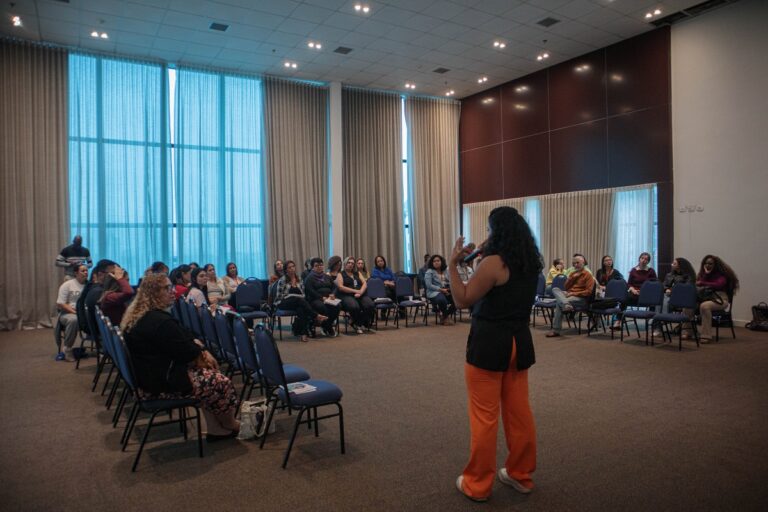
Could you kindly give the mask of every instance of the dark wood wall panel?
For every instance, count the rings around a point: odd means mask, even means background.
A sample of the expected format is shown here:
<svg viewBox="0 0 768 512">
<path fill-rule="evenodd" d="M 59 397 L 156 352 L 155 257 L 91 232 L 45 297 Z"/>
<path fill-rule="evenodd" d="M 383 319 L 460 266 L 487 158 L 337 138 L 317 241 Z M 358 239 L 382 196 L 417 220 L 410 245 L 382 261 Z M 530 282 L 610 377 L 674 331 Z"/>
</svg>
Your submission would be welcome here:
<svg viewBox="0 0 768 512">
<path fill-rule="evenodd" d="M 460 129 L 460 146 L 462 151 L 481 147 L 502 142 L 501 125 L 501 96 L 499 87 L 471 97 L 462 102 Z"/>
<path fill-rule="evenodd" d="M 552 130 L 598 119 L 604 118 L 606 114 L 605 67 L 605 50 L 585 55 L 559 64 L 549 69 L 549 108 L 550 126 Z"/>
<path fill-rule="evenodd" d="M 503 199 L 502 151 L 502 145 L 497 144 L 461 153 L 461 187 L 462 203 L 469 203 Z"/>
<path fill-rule="evenodd" d="M 549 127 L 548 114 L 548 82 L 546 69 L 521 79 L 513 81 L 501 86 L 502 116 L 502 134 L 505 141 L 548 131 Z"/>
<path fill-rule="evenodd" d="M 606 144 L 606 121 L 603 119 L 566 128 L 551 132 L 550 136 L 551 144 L 551 193 L 555 193 L 604 188 L 609 186 Z"/>
<path fill-rule="evenodd" d="M 626 186 L 641 183 L 661 182 L 672 181 L 670 106 L 664 105 L 648 109 L 608 118 L 608 139 L 609 186 L 614 187 Z"/>
<path fill-rule="evenodd" d="M 503 144 L 503 174 L 504 190 L 503 197 L 521 197 L 548 194 L 550 189 L 549 176 L 549 157 L 548 132 L 528 137 L 508 141 Z"/>
<path fill-rule="evenodd" d="M 612 45 L 606 49 L 607 71 L 607 93 L 608 115 L 622 114 L 646 108 L 670 103 L 670 30 L 658 30 Z"/>
</svg>

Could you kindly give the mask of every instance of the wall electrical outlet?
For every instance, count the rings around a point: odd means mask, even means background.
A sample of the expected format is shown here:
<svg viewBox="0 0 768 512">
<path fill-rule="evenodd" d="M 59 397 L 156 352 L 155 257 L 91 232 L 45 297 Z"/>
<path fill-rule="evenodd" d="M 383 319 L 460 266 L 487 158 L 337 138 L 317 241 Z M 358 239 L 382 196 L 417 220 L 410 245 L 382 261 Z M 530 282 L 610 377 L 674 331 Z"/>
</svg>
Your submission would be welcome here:
<svg viewBox="0 0 768 512">
<path fill-rule="evenodd" d="M 696 205 L 696 211 L 698 212 L 702 212 L 704 211 L 704 207 L 701 205 Z"/>
</svg>

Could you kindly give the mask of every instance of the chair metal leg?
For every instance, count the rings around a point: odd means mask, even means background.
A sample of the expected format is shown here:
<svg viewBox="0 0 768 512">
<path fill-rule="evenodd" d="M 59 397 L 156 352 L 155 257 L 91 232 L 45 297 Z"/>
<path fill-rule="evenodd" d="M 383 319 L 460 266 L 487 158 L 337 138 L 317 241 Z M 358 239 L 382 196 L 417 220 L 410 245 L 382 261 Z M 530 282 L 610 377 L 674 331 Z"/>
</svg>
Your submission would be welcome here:
<svg viewBox="0 0 768 512">
<path fill-rule="evenodd" d="M 268 433 L 274 414 L 277 404 L 277 398 L 274 398 L 275 406 L 271 406 L 273 398 L 269 398 L 267 402 L 267 408 L 269 412 L 263 435 L 260 444 L 260 449 L 263 449 Z"/>
<path fill-rule="evenodd" d="M 115 369 L 115 365 L 113 363 L 108 374 L 101 393 L 102 397 L 104 395 L 109 384 L 113 373 Z"/>
<path fill-rule="evenodd" d="M 127 444 L 136 422 L 139 412 L 139 406 L 138 399 L 136 399 L 129 415 L 129 419 L 125 426 L 121 440 L 122 446 L 122 451 L 125 451 Z"/>
<path fill-rule="evenodd" d="M 341 453 L 345 455 L 345 445 L 344 430 L 343 413 L 343 409 L 340 403 L 338 401 L 336 404 L 338 408 L 339 420 L 340 439 L 341 449 Z"/>
<path fill-rule="evenodd" d="M 111 408 L 113 401 L 119 387 L 119 385 L 122 380 L 120 373 L 118 372 L 107 399 L 105 406 L 108 411 Z"/>
<path fill-rule="evenodd" d="M 116 428 L 121 414 L 124 409 L 125 403 L 127 401 L 127 397 L 129 393 L 129 389 L 128 386 L 125 386 L 121 395 L 118 401 L 118 403 L 113 416 L 113 428 Z"/>
<path fill-rule="evenodd" d="M 314 419 L 315 417 L 314 425 L 314 429 L 315 437 L 319 437 L 319 421 L 317 420 L 318 416 L 318 414 L 317 407 L 314 407 Z"/>
<path fill-rule="evenodd" d="M 196 415 L 197 433 L 198 444 L 199 456 L 201 459 L 203 456 L 203 444 L 202 440 L 201 417 L 201 412 L 199 408 L 195 406 Z"/>
<path fill-rule="evenodd" d="M 292 433 L 284 458 L 282 466 L 283 469 L 286 469 L 287 464 L 297 433 L 300 422 L 304 412 L 308 410 L 307 408 L 302 408 L 299 412 L 294 423 Z"/>
<path fill-rule="evenodd" d="M 145 431 L 134 462 L 131 471 L 135 472 L 141 455 L 143 451 L 144 446 L 146 442 L 154 420 L 159 411 L 155 411 L 151 416 L 148 424 Z"/>
</svg>

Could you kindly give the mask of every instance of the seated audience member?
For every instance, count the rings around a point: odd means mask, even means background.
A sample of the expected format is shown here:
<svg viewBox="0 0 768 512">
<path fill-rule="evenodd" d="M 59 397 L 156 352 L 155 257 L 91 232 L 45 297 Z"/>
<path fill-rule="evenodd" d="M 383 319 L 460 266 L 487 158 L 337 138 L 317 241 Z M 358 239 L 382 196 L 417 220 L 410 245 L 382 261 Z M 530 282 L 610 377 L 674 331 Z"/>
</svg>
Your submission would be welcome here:
<svg viewBox="0 0 768 512">
<path fill-rule="evenodd" d="M 99 301 L 99 306 L 102 312 L 110 321 L 115 326 L 119 326 L 123 316 L 127 308 L 128 303 L 134 295 L 134 291 L 130 284 L 127 272 L 120 267 L 116 267 L 113 273 L 107 274 L 103 281 L 103 291 Z"/>
<path fill-rule="evenodd" d="M 274 262 L 273 269 L 273 273 L 269 279 L 269 285 L 273 284 L 283 277 L 284 273 L 284 266 L 282 260 L 279 259 Z"/>
<path fill-rule="evenodd" d="M 189 290 L 191 282 L 191 275 L 193 268 L 189 265 L 183 264 L 173 270 L 169 276 L 174 286 L 175 295 L 177 300 L 185 297 Z"/>
<path fill-rule="evenodd" d="M 229 262 L 226 266 L 226 275 L 221 279 L 224 285 L 227 292 L 230 296 L 234 294 L 238 286 L 246 280 L 238 275 L 238 268 L 234 262 Z"/>
<path fill-rule="evenodd" d="M 447 270 L 447 265 L 445 259 L 440 255 L 433 255 L 430 260 L 431 267 L 426 271 L 424 278 L 426 292 L 426 296 L 439 312 L 440 316 L 439 323 L 445 325 L 449 317 L 455 311 L 455 307 L 450 290 L 449 274 Z"/>
<path fill-rule="evenodd" d="M 597 286 L 598 296 L 604 296 L 606 287 L 608 282 L 613 279 L 623 279 L 623 275 L 613 267 L 613 260 L 610 255 L 606 255 L 602 258 L 601 267 L 597 272 L 595 276 Z"/>
<path fill-rule="evenodd" d="M 424 263 L 422 267 L 418 270 L 417 277 L 417 284 L 419 289 L 425 290 L 425 274 L 429 268 L 430 260 L 430 254 L 424 254 Z"/>
<path fill-rule="evenodd" d="M 328 318 L 320 324 L 325 335 L 331 337 L 336 335 L 334 326 L 340 310 L 339 305 L 333 303 L 336 299 L 334 292 L 334 279 L 329 275 L 324 272 L 324 264 L 322 258 L 315 257 L 311 261 L 312 270 L 304 281 L 305 296 L 313 310 Z M 329 264 L 333 262 L 335 257 L 337 264 L 341 261 L 337 255 L 329 259 Z"/>
<path fill-rule="evenodd" d="M 696 273 L 690 262 L 686 258 L 679 257 L 672 260 L 671 270 L 665 277 L 663 284 L 665 295 L 662 310 L 666 314 L 668 311 L 668 304 L 672 289 L 676 284 L 691 283 L 695 283 L 696 279 Z"/>
<path fill-rule="evenodd" d="M 469 280 L 474 270 L 473 265 L 474 261 L 472 262 L 465 262 L 464 258 L 469 255 L 475 250 L 476 246 L 474 243 L 468 243 L 463 249 L 463 253 L 461 258 L 457 267 L 458 273 L 462 283 L 466 284 Z"/>
<path fill-rule="evenodd" d="M 75 275 L 80 264 L 85 264 L 89 270 L 93 265 L 89 250 L 82 245 L 82 236 L 76 235 L 73 240 L 72 244 L 63 248 L 57 257 L 55 262 L 56 266 L 64 268 L 65 274 L 65 279 L 72 279 Z"/>
<path fill-rule="evenodd" d="M 573 257 L 577 256 L 577 255 L 582 257 L 583 259 L 584 257 L 584 263 L 583 270 L 593 275 L 592 271 L 591 270 L 585 257 L 579 253 L 575 253 Z M 576 267 L 572 266 L 567 269 L 563 273 L 567 276 L 576 271 Z"/>
<path fill-rule="evenodd" d="M 189 290 L 186 296 L 186 299 L 194 304 L 198 309 L 204 305 L 209 305 L 208 290 L 207 288 L 208 276 L 207 272 L 202 268 L 197 268 L 192 271 L 191 276 L 191 282 Z"/>
<path fill-rule="evenodd" d="M 547 295 L 551 295 L 552 283 L 555 277 L 561 275 L 565 275 L 565 271 L 564 262 L 562 258 L 557 258 L 553 260 L 552 266 L 549 270 L 547 275 L 545 279 L 545 286 L 546 284 L 545 293 Z"/>
<path fill-rule="evenodd" d="M 59 315 L 57 329 L 61 329 L 65 332 L 62 342 L 63 346 L 59 347 L 61 355 L 58 359 L 62 358 L 70 362 L 75 360 L 72 351 L 79 330 L 79 326 L 76 309 L 77 302 L 85 286 L 88 276 L 88 268 L 84 263 L 77 267 L 74 278 L 66 281 L 59 287 L 57 301 L 57 307 L 59 311 Z M 60 331 L 57 330 L 56 337 L 58 344 Z"/>
<path fill-rule="evenodd" d="M 198 263 L 196 262 L 191 262 L 190 264 L 189 262 L 190 272 L 193 270 L 200 268 Z"/>
<path fill-rule="evenodd" d="M 219 372 L 216 360 L 204 347 L 202 342 L 194 338 L 194 334 L 180 325 L 168 311 L 175 299 L 174 286 L 166 275 L 157 274 L 144 277 L 136 296 L 124 316 L 121 327 L 134 366 L 138 386 L 148 399 L 194 397 L 200 400 L 207 427 L 207 440 L 211 442 L 235 437 L 239 431 L 240 425 L 235 418 L 238 402 L 236 391 L 229 379 Z"/>
<path fill-rule="evenodd" d="M 212 263 L 208 263 L 203 268 L 207 274 L 207 295 L 210 305 L 226 305 L 231 295 L 224 283 L 222 279 L 217 276 L 215 267 Z"/>
<path fill-rule="evenodd" d="M 155 261 L 157 262 L 153 262 L 146 273 L 157 274 L 169 274 L 169 268 L 164 262 L 160 261 Z"/>
<path fill-rule="evenodd" d="M 657 276 L 655 270 L 649 266 L 651 259 L 651 254 L 644 252 L 639 255 L 638 265 L 631 270 L 627 281 L 628 285 L 627 305 L 632 305 L 637 304 L 641 286 L 648 280 L 657 280 Z"/>
<path fill-rule="evenodd" d="M 309 258 L 305 260 L 304 265 L 304 269 L 301 274 L 301 278 L 303 282 L 309 274 L 312 270 L 311 264 L 312 258 Z"/>
<path fill-rule="evenodd" d="M 594 292 L 595 284 L 595 280 L 591 273 L 586 270 L 585 265 L 585 260 L 583 255 L 576 253 L 572 260 L 572 265 L 574 269 L 567 278 L 565 285 L 565 291 L 555 288 L 552 291 L 556 300 L 556 304 L 554 314 L 552 331 L 548 332 L 546 337 L 555 337 L 560 336 L 560 332 L 562 328 L 562 319 L 563 313 L 572 312 L 575 307 L 579 307 L 585 305 Z"/>
<path fill-rule="evenodd" d="M 303 342 L 308 341 L 309 326 L 313 318 L 319 326 L 329 318 L 315 311 L 307 301 L 304 290 L 305 286 L 296 272 L 296 267 L 295 262 L 289 260 L 284 263 L 284 276 L 277 283 L 277 287 L 274 301 L 274 305 L 280 309 L 296 311 L 297 315 L 293 323 L 293 334 L 298 337 Z"/>
<path fill-rule="evenodd" d="M 339 272 L 336 277 L 336 294 L 341 301 L 341 307 L 350 317 L 350 325 L 358 334 L 362 334 L 364 328 L 370 329 L 375 311 L 375 305 L 372 299 L 366 296 L 367 283 L 362 279 L 357 270 L 356 265 L 356 261 L 354 257 L 348 257 L 345 262 L 343 271 Z"/>
<path fill-rule="evenodd" d="M 108 275 L 113 274 L 118 270 L 123 270 L 115 262 L 108 260 L 100 260 L 96 265 L 92 273 L 92 282 L 90 287 L 86 287 L 88 292 L 84 291 L 85 296 L 84 305 L 87 312 L 86 318 L 95 326 L 95 317 L 92 316 L 103 294 L 104 289 L 103 287 L 104 281 Z M 99 333 L 92 333 L 98 338 Z"/>
<path fill-rule="evenodd" d="M 394 274 L 390 268 L 387 265 L 386 259 L 381 255 L 377 255 L 374 260 L 374 268 L 370 277 L 380 279 L 383 281 L 387 295 L 390 299 L 395 300 L 396 279 Z"/>
<path fill-rule="evenodd" d="M 712 317 L 713 311 L 719 311 L 727 309 L 729 302 L 739 287 L 739 280 L 732 268 L 719 257 L 712 255 L 706 255 L 703 259 L 696 279 L 696 283 L 699 301 L 699 309 L 701 317 L 701 334 L 700 338 L 703 343 L 708 343 L 712 338 Z"/>
<path fill-rule="evenodd" d="M 356 270 L 359 276 L 366 282 L 371 276 L 370 272 L 368 271 L 367 266 L 363 258 L 357 258 L 356 263 Z"/>
</svg>

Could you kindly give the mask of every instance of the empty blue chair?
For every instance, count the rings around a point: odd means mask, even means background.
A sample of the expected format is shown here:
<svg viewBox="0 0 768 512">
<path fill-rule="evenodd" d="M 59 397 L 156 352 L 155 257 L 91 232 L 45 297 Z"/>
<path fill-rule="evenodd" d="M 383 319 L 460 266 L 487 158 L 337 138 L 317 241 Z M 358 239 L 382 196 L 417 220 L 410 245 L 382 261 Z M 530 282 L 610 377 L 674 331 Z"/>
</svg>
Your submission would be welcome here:
<svg viewBox="0 0 768 512">
<path fill-rule="evenodd" d="M 427 321 L 427 305 L 425 301 L 419 300 L 413 300 L 413 295 L 414 293 L 412 280 L 408 277 L 404 276 L 398 276 L 395 282 L 396 284 L 397 307 L 406 311 L 406 327 L 408 327 L 408 310 L 414 309 L 413 318 L 414 323 L 418 314 L 423 308 L 424 322 L 426 325 Z M 411 296 L 411 300 L 407 298 Z"/>
<path fill-rule="evenodd" d="M 589 309 L 589 321 L 587 335 L 588 337 L 592 330 L 597 330 L 599 323 L 605 333 L 606 331 L 606 317 L 612 317 L 621 313 L 621 304 L 626 301 L 626 296 L 628 287 L 626 281 L 622 279 L 612 279 L 607 282 L 605 291 L 604 300 L 612 300 L 616 302 L 613 305 L 603 306 L 593 303 Z M 614 339 L 614 333 L 611 329 L 611 339 Z"/>
<path fill-rule="evenodd" d="M 341 454 L 345 453 L 343 410 L 340 403 L 343 392 L 334 384 L 327 381 L 311 379 L 292 384 L 306 386 L 309 391 L 302 393 L 292 392 L 286 377 L 281 359 L 273 337 L 268 331 L 259 326 L 254 332 L 256 346 L 262 373 L 266 380 L 278 384 L 267 394 L 269 412 L 265 429 L 265 434 L 261 441 L 260 448 L 264 446 L 276 406 L 279 402 L 290 410 L 298 411 L 293 427 L 291 437 L 284 457 L 282 468 L 286 468 L 293 444 L 300 424 L 314 425 L 315 436 L 319 437 L 318 420 L 339 417 L 339 423 Z M 337 407 L 337 412 L 318 417 L 318 407 L 333 406 Z M 302 421 L 305 413 L 309 416 Z"/>
<path fill-rule="evenodd" d="M 250 323 L 255 319 L 265 320 L 269 320 L 269 314 L 261 308 L 264 306 L 263 295 L 263 286 L 260 280 L 253 278 L 249 278 L 238 286 L 235 292 L 236 311 L 245 319 Z"/>
<path fill-rule="evenodd" d="M 225 375 L 231 378 L 237 373 L 241 373 L 245 380 L 245 375 L 242 371 L 238 354 L 231 328 L 227 319 L 220 309 L 214 313 L 214 325 L 216 332 L 217 338 L 220 344 L 222 352 L 222 358 L 228 365 Z"/>
<path fill-rule="evenodd" d="M 621 341 L 623 341 L 624 326 L 627 325 L 627 332 L 629 335 L 628 319 L 632 319 L 636 328 L 638 339 L 640 336 L 639 327 L 637 323 L 638 318 L 645 321 L 645 343 L 648 344 L 649 334 L 649 321 L 657 316 L 657 311 L 650 308 L 656 308 L 660 309 L 663 302 L 664 294 L 663 284 L 657 280 L 647 281 L 641 286 L 637 304 L 638 309 L 626 310 L 622 316 L 622 324 Z M 653 337 L 651 341 L 653 344 Z"/>
<path fill-rule="evenodd" d="M 699 346 L 699 339 L 695 321 L 692 315 L 689 316 L 680 310 L 687 309 L 694 310 L 697 306 L 697 291 L 695 285 L 691 283 L 682 283 L 674 286 L 670 294 L 669 305 L 670 313 L 659 313 L 653 316 L 654 323 L 658 323 L 662 330 L 664 337 L 672 341 L 672 336 L 670 325 L 676 324 L 680 327 L 679 332 L 679 350 L 682 351 L 682 336 L 683 324 L 689 324 L 693 333 L 698 348 Z"/>
<path fill-rule="evenodd" d="M 543 291 L 542 294 L 537 296 L 533 308 L 533 326 L 535 326 L 537 311 L 540 311 L 545 320 L 545 323 L 552 324 L 554 309 L 556 306 L 556 300 L 551 297 L 545 297 Z M 562 275 L 557 275 L 552 282 L 552 289 L 557 288 L 563 290 L 565 289 L 566 276 Z M 545 278 L 542 274 L 541 279 Z"/>
<path fill-rule="evenodd" d="M 203 332 L 203 340 L 205 343 L 208 350 L 221 362 L 225 362 L 226 358 L 224 357 L 222 348 L 217 335 L 212 313 L 206 308 L 200 312 L 201 324 Z"/>
<path fill-rule="evenodd" d="M 201 320 L 200 312 L 194 303 L 185 300 L 182 304 L 187 309 L 188 327 L 194 333 L 197 338 L 202 340 L 204 336 Z M 200 309 L 207 309 L 207 305 L 203 305 Z"/>
<path fill-rule="evenodd" d="M 399 318 L 397 314 L 398 305 L 393 302 L 387 295 L 385 286 L 383 280 L 376 278 L 372 278 L 367 281 L 367 288 L 366 295 L 374 301 L 376 313 L 374 316 L 374 324 L 377 329 L 378 327 L 378 311 L 385 311 L 385 327 L 388 323 L 390 311 L 395 311 L 394 319 L 395 327 L 399 329 Z"/>
<path fill-rule="evenodd" d="M 282 318 L 291 318 L 297 316 L 297 312 L 293 310 L 279 308 L 279 305 L 274 304 L 277 286 L 279 281 L 277 281 L 269 287 L 269 302 L 272 306 L 271 321 L 271 325 L 273 332 L 275 329 L 275 324 L 277 324 L 277 330 L 278 330 L 280 339 L 282 340 Z"/>
</svg>

